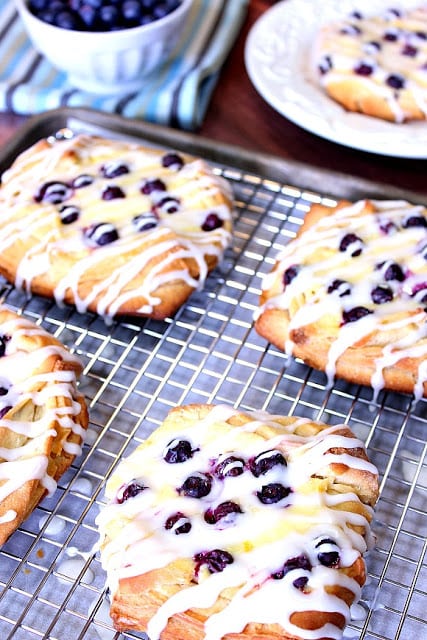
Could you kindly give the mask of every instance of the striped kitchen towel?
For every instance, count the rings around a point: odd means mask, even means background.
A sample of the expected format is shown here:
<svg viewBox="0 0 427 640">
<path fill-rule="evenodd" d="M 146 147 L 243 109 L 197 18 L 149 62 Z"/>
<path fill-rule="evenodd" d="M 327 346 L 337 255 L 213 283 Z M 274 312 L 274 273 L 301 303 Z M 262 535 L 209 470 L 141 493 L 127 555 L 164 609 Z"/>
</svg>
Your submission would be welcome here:
<svg viewBox="0 0 427 640">
<path fill-rule="evenodd" d="M 246 14 L 248 0 L 197 0 L 191 16 L 191 22 L 173 60 L 149 77 L 140 91 L 120 96 L 101 96 L 76 89 L 69 84 L 66 75 L 54 69 L 50 63 L 35 50 L 27 36 L 22 23 L 15 9 L 13 0 L 0 0 L 0 111 L 11 111 L 18 114 L 31 115 L 62 106 L 86 107 L 194 131 L 202 123 L 210 98 L 218 80 L 220 70 L 239 32 Z"/>
</svg>

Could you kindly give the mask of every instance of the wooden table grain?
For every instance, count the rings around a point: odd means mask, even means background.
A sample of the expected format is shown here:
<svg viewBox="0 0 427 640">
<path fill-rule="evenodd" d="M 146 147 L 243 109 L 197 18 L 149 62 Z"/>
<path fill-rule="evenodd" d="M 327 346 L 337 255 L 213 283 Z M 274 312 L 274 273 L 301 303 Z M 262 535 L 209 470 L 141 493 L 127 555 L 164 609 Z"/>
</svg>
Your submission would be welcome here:
<svg viewBox="0 0 427 640">
<path fill-rule="evenodd" d="M 259 95 L 249 79 L 244 62 L 244 47 L 249 30 L 262 13 L 275 3 L 271 0 L 250 0 L 247 17 L 239 36 L 223 68 L 203 124 L 198 132 L 202 135 L 220 141 L 239 145 L 246 149 L 274 154 L 280 157 L 293 159 L 313 166 L 329 169 L 427 194 L 427 160 L 388 157 L 352 149 L 324 139 L 302 129 L 278 113 Z M 0 145 L 12 137 L 19 126 L 25 122 L 26 117 L 3 112 L 0 116 Z"/>
</svg>

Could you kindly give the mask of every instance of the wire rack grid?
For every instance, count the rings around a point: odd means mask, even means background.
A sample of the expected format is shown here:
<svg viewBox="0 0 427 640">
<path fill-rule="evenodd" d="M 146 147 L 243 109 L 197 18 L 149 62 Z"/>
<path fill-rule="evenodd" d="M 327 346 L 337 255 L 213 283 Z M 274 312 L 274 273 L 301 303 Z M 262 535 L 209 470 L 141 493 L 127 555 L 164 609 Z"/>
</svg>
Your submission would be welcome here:
<svg viewBox="0 0 427 640">
<path fill-rule="evenodd" d="M 257 307 L 262 277 L 271 269 L 278 251 L 294 236 L 312 202 L 334 203 L 334 198 L 214 162 L 214 170 L 228 179 L 234 189 L 236 204 L 234 240 L 219 267 L 208 277 L 204 290 L 195 293 L 174 319 L 118 322 L 109 325 L 94 315 L 82 314 L 40 298 L 28 298 L 2 280 L 3 303 L 45 327 L 78 354 L 85 366 L 80 388 L 86 397 L 90 413 L 90 426 L 83 453 L 61 479 L 53 496 L 46 498 L 0 550 L 0 635 L 2 639 L 105 640 L 146 637 L 142 634 L 114 632 L 109 617 L 105 578 L 96 551 L 97 534 L 95 520 L 103 501 L 103 485 L 122 456 L 128 455 L 164 418 L 171 407 L 192 402 L 226 403 L 246 409 L 264 409 L 274 413 L 301 415 L 333 424 L 344 422 L 366 443 L 370 458 L 380 469 L 381 493 L 373 525 L 378 542 L 367 558 L 369 575 L 361 603 L 353 609 L 354 618 L 345 633 L 346 640 L 410 640 L 427 634 L 425 591 L 427 581 L 425 557 L 427 524 L 426 401 L 421 399 L 414 407 L 411 397 L 383 392 L 373 401 L 371 390 L 339 381 L 327 388 L 325 376 L 268 345 L 253 329 L 253 315 Z"/>
</svg>

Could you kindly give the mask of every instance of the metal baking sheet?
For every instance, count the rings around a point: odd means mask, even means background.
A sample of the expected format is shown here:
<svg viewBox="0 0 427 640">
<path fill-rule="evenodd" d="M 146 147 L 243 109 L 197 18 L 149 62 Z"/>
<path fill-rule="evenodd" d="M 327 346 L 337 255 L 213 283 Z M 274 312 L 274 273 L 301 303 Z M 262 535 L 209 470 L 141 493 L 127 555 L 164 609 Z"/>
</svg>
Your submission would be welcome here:
<svg viewBox="0 0 427 640">
<path fill-rule="evenodd" d="M 383 392 L 373 401 L 371 389 L 338 381 L 328 389 L 324 375 L 277 351 L 255 333 L 252 320 L 257 304 L 263 275 L 270 270 L 278 251 L 294 236 L 312 202 L 334 203 L 337 198 L 378 197 L 405 197 L 422 202 L 422 196 L 340 174 L 319 171 L 309 167 L 223 145 L 189 134 L 86 110 L 63 109 L 31 119 L 0 155 L 0 171 L 4 170 L 20 151 L 36 140 L 65 129 L 138 139 L 163 148 L 183 150 L 207 157 L 217 173 L 227 178 L 234 189 L 236 204 L 234 241 L 219 267 L 208 277 L 204 291 L 196 292 L 173 319 L 113 322 L 110 326 L 94 315 L 77 313 L 72 307 L 60 308 L 46 299 L 26 296 L 0 278 L 1 302 L 45 327 L 78 354 L 85 367 L 80 387 L 90 409 L 90 426 L 83 454 L 62 478 L 54 495 L 44 500 L 0 550 L 0 638 L 19 640 L 45 639 L 54 640 L 106 640 L 147 637 L 142 634 L 114 632 L 109 619 L 105 577 L 93 547 L 98 539 L 94 521 L 103 500 L 103 485 L 122 456 L 130 453 L 164 418 L 171 407 L 192 402 L 227 403 L 247 409 L 258 409 L 319 419 L 330 424 L 347 423 L 366 443 L 370 457 L 381 473 L 381 493 L 373 526 L 378 542 L 367 558 L 369 576 L 359 605 L 353 608 L 354 618 L 343 636 L 348 640 L 410 640 L 427 636 L 426 594 L 427 468 L 426 456 L 427 402 L 422 399 L 414 406 L 410 396 Z"/>
</svg>

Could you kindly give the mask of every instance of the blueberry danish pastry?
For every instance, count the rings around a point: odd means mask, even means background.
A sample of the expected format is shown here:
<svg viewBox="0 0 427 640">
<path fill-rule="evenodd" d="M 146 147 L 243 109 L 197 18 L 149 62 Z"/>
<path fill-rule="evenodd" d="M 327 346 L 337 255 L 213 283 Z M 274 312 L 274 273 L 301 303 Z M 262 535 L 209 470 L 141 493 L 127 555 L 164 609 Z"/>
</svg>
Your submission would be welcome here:
<svg viewBox="0 0 427 640">
<path fill-rule="evenodd" d="M 88 420 L 87 409 L 82 395 L 77 391 L 76 382 L 82 368 L 80 362 L 57 340 L 42 328 L 4 308 L 0 308 L 0 546 L 4 543 L 11 534 L 28 516 L 46 494 L 54 491 L 58 480 L 81 451 L 81 447 Z"/>
<path fill-rule="evenodd" d="M 74 305 L 81 312 L 89 310 L 109 318 L 120 315 L 145 316 L 161 318 L 174 314 L 194 290 L 203 286 L 207 273 L 216 266 L 231 238 L 231 192 L 227 182 L 215 174 L 203 160 L 144 147 L 139 144 L 81 134 L 73 138 L 51 142 L 43 139 L 21 154 L 3 176 L 0 197 L 1 207 L 9 213 L 0 220 L 0 273 L 21 289 Z"/>
<path fill-rule="evenodd" d="M 315 63 L 317 78 L 327 94 L 351 112 L 358 112 L 393 122 L 401 123 L 406 121 L 423 120 L 427 119 L 427 6 L 406 10 L 393 7 L 386 8 L 381 15 L 368 16 L 356 10 L 346 19 L 325 25 L 319 32 L 315 49 Z"/>
<path fill-rule="evenodd" d="M 309 365 L 325 372 L 331 381 L 336 376 L 353 383 L 371 386 L 376 394 L 383 388 L 414 394 L 417 399 L 427 394 L 427 208 L 404 201 L 378 201 L 362 200 L 352 204 L 343 201 L 333 208 L 315 204 L 308 213 L 296 238 L 290 241 L 280 254 L 272 271 L 264 280 L 260 307 L 256 319 L 256 330 L 279 349 L 303 360 Z"/>
<path fill-rule="evenodd" d="M 189 405 L 171 410 L 164 423 L 117 468 L 105 487 L 108 501 L 98 516 L 101 558 L 112 594 L 111 615 L 116 629 L 146 631 L 151 640 L 202 639 L 208 640 L 258 638 L 265 640 L 341 639 L 352 603 L 358 599 L 366 577 L 363 555 L 372 542 L 370 524 L 378 490 L 377 470 L 368 460 L 363 445 L 345 425 L 331 426 L 301 418 L 276 416 L 261 412 L 245 412 L 223 405 Z"/>
</svg>

